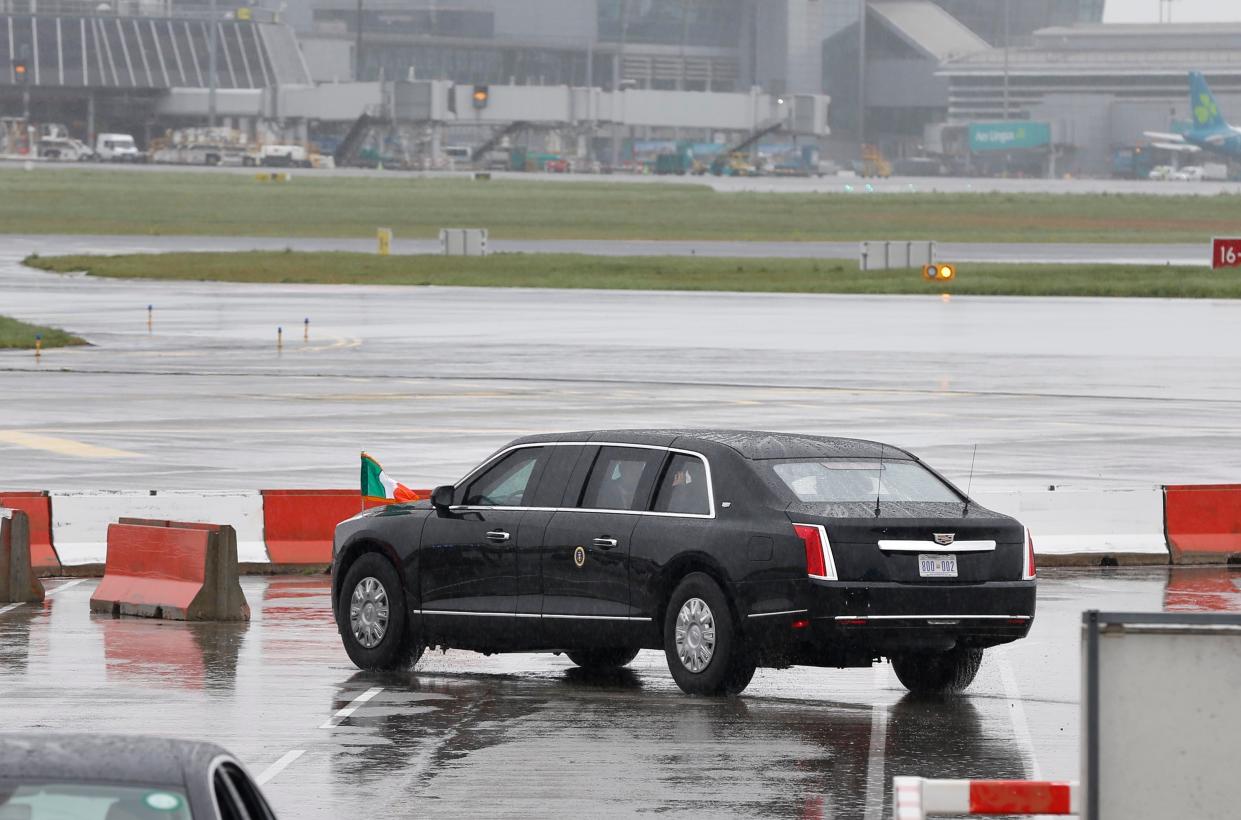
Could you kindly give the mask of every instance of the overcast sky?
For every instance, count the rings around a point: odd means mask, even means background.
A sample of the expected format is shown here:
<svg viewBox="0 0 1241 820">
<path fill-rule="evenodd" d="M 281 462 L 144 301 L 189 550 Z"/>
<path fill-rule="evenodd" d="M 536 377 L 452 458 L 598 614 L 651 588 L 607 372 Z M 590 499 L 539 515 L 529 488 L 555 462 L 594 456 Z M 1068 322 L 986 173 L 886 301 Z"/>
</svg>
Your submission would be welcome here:
<svg viewBox="0 0 1241 820">
<path fill-rule="evenodd" d="M 1172 22 L 1208 22 L 1241 21 L 1241 0 L 1173 0 L 1172 5 Z M 1166 9 L 1166 5 L 1157 0 L 1106 0 L 1104 22 L 1159 22 L 1161 5 Z"/>
</svg>

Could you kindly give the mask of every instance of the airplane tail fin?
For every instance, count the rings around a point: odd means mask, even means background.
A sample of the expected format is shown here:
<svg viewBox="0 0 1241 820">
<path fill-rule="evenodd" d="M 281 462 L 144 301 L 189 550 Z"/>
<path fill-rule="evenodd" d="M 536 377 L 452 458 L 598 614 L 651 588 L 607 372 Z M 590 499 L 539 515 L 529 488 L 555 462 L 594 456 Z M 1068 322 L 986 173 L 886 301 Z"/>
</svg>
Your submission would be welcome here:
<svg viewBox="0 0 1241 820">
<path fill-rule="evenodd" d="M 1191 72 L 1189 76 L 1190 94 L 1190 107 L 1193 117 L 1194 129 L 1199 130 L 1209 130 L 1227 127 L 1216 100 L 1201 72 Z"/>
</svg>

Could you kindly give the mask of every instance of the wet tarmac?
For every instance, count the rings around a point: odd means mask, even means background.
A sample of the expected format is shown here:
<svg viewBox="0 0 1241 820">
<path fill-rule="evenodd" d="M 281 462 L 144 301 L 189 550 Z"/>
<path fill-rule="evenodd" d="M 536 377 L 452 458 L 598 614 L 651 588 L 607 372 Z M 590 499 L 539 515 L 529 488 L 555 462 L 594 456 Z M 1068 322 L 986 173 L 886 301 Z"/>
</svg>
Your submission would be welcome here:
<svg viewBox="0 0 1241 820">
<path fill-rule="evenodd" d="M 1040 580 L 1038 612 L 1030 638 L 988 653 L 978 679 L 963 698 L 920 700 L 906 694 L 886 664 L 869 670 L 761 670 L 743 696 L 731 699 L 691 698 L 674 687 L 661 652 L 646 651 L 623 673 L 591 677 L 553 655 L 427 654 L 410 673 L 362 674 L 348 663 L 331 619 L 327 577 L 244 577 L 242 584 L 254 614 L 250 624 L 190 624 L 90 615 L 87 602 L 96 581 L 51 581 L 47 602 L 0 609 L 0 727 L 9 730 L 61 730 L 142 733 L 212 740 L 234 751 L 261 780 L 280 815 L 287 818 L 394 817 L 488 817 L 679 816 L 877 819 L 889 816 L 891 776 L 1077 778 L 1079 756 L 1079 635 L 1082 609 L 1241 611 L 1240 573 L 1216 568 L 1044 571 Z"/>
<path fill-rule="evenodd" d="M 0 237 L 0 246 L 11 248 L 11 253 L 50 255 L 88 253 L 118 254 L 217 251 L 339 251 L 373 253 L 377 245 L 375 238 L 283 238 L 279 237 L 10 235 Z M 551 253 L 599 256 L 694 256 L 740 258 L 858 259 L 860 242 L 684 240 L 510 240 L 489 238 L 488 247 L 491 253 Z M 1209 244 L 1073 243 L 940 243 L 936 243 L 936 259 L 957 263 L 1106 264 L 1204 266 L 1211 264 Z M 390 248 L 393 254 L 438 254 L 443 251 L 438 239 L 412 239 L 396 236 Z M 875 240 L 888 238 L 877 234 Z"/>
<path fill-rule="evenodd" d="M 837 193 L 861 196 L 873 194 L 941 193 L 1074 194 L 1137 194 L 1155 196 L 1208 196 L 1241 193 L 1241 183 L 1233 181 L 1161 181 L 1062 177 L 1058 179 L 966 177 L 912 177 L 866 178 L 833 174 L 820 177 L 747 177 L 616 174 L 592 174 L 536 173 L 491 171 L 491 178 L 498 180 L 576 184 L 649 184 L 704 185 L 721 192 L 804 193 Z M 254 175 L 255 168 L 156 165 L 90 164 L 42 162 L 29 165 L 34 171 L 70 173 L 85 170 L 106 170 L 118 173 L 190 173 Z M 446 178 L 472 179 L 472 170 L 411 171 L 340 168 L 327 170 L 292 170 L 293 177 L 324 178 L 340 177 L 389 179 Z M 24 168 L 28 164 L 23 161 L 0 160 L 0 169 Z"/>
<path fill-rule="evenodd" d="M 3 314 L 62 327 L 87 337 L 93 347 L 46 351 L 37 361 L 30 351 L 0 352 L 0 452 L 6 489 L 246 490 L 267 487 L 351 487 L 357 482 L 357 452 L 365 448 L 410 487 L 454 481 L 490 452 L 520 434 L 571 429 L 678 426 L 759 428 L 883 439 L 914 450 L 966 486 L 977 443 L 972 490 L 1123 487 L 1235 481 L 1241 468 L 1241 301 L 797 295 L 150 282 L 48 274 L 18 264 L 27 248 L 0 243 Z M 284 327 L 284 348 L 276 348 L 276 327 Z"/>
</svg>

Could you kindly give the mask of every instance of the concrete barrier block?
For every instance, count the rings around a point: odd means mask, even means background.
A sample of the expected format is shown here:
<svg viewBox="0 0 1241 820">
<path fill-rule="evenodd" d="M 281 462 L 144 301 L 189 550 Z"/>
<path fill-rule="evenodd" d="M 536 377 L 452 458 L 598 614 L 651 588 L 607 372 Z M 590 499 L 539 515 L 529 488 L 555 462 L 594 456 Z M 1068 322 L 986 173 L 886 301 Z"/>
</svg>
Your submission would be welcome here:
<svg viewBox="0 0 1241 820">
<path fill-rule="evenodd" d="M 271 562 L 276 565 L 325 566 L 331 562 L 333 538 L 337 524 L 355 515 L 363 509 L 363 501 L 359 490 L 263 490 L 264 532 Z"/>
<path fill-rule="evenodd" d="M 53 544 L 51 518 L 51 500 L 48 491 L 0 491 L 0 506 L 23 511 L 28 516 L 30 536 L 30 555 L 32 568 L 38 576 L 53 576 L 61 573 L 61 564 Z"/>
<path fill-rule="evenodd" d="M 1241 485 L 1170 485 L 1163 488 L 1164 494 L 1167 536 L 1173 562 L 1179 564 L 1206 563 L 1236 563 L 1241 561 Z"/>
<path fill-rule="evenodd" d="M 108 526 L 122 516 L 158 520 L 225 522 L 235 530 L 239 560 L 245 563 L 268 563 L 264 541 L 262 496 L 256 491 L 210 493 L 174 492 L 98 492 L 52 493 L 52 531 L 62 564 L 69 571 L 100 567 L 106 560 Z"/>
<path fill-rule="evenodd" d="M 219 621 L 250 620 L 250 611 L 240 587 L 236 535 L 232 526 L 129 518 L 108 527 L 105 575 L 90 601 L 91 612 L 178 620 Z"/>
<path fill-rule="evenodd" d="M 41 602 L 45 596 L 44 588 L 32 569 L 31 560 L 28 517 L 24 511 L 0 507 L 0 604 Z"/>
</svg>

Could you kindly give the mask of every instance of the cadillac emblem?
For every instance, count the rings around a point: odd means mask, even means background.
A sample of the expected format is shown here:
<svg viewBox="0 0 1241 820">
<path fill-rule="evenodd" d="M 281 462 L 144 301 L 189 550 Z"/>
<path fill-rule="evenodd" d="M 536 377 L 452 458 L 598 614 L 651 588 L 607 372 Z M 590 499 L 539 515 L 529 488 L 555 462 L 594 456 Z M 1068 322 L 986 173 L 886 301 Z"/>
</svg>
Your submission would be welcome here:
<svg viewBox="0 0 1241 820">
<path fill-rule="evenodd" d="M 955 537 L 955 533 L 934 533 L 934 540 L 938 545 L 945 546 L 953 544 Z"/>
</svg>

